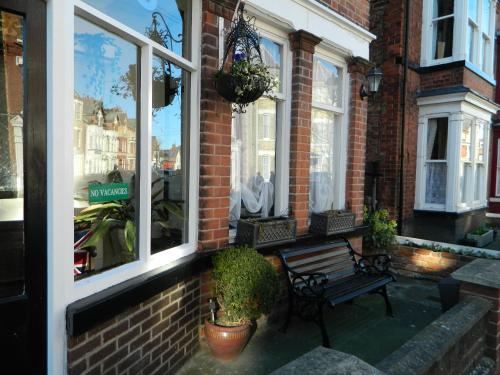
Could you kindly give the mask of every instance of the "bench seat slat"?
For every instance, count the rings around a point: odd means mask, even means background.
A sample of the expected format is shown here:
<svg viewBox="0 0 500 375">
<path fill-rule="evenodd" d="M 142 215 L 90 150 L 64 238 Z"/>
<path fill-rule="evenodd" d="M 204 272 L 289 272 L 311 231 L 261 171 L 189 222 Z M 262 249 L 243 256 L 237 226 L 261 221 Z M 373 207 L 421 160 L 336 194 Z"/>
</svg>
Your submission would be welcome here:
<svg viewBox="0 0 500 375">
<path fill-rule="evenodd" d="M 333 241 L 323 245 L 317 246 L 306 246 L 293 250 L 289 250 L 285 252 L 281 252 L 281 257 L 285 260 L 292 257 L 318 252 L 331 249 L 342 246 L 346 247 L 348 246 L 347 242 L 342 240 L 343 241 Z"/>
<path fill-rule="evenodd" d="M 292 268 L 293 271 L 298 272 L 325 272 L 323 271 L 318 271 L 321 269 L 331 267 L 341 268 L 346 267 L 351 268 L 353 267 L 353 263 L 351 259 L 346 257 L 342 257 L 344 258 L 339 258 L 334 261 L 324 261 L 315 263 L 311 263 L 307 264 L 297 267 Z"/>
<path fill-rule="evenodd" d="M 345 248 L 341 250 L 330 251 L 321 253 L 317 255 L 311 256 L 304 258 L 299 258 L 296 260 L 288 260 L 287 263 L 289 267 L 293 269 L 301 265 L 311 263 L 330 258 L 342 256 L 350 257 L 348 248 Z"/>
</svg>

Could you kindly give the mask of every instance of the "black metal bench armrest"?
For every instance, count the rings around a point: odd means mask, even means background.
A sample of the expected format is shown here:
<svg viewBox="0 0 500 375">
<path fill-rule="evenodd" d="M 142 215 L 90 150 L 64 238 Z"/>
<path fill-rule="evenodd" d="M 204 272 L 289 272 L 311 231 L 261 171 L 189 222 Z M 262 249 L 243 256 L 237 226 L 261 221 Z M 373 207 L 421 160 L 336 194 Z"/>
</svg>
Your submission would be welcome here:
<svg viewBox="0 0 500 375">
<path fill-rule="evenodd" d="M 376 254 L 372 255 L 368 255 L 362 256 L 357 260 L 357 264 L 360 269 L 364 272 L 371 273 L 385 273 L 389 271 L 389 266 L 391 261 L 390 257 L 386 254 Z"/>
<path fill-rule="evenodd" d="M 292 289 L 294 293 L 301 297 L 305 297 L 320 298 L 324 295 L 325 291 L 325 286 L 328 282 L 328 278 L 326 274 L 322 273 L 300 273 L 289 270 L 291 274 L 291 283 Z"/>
</svg>

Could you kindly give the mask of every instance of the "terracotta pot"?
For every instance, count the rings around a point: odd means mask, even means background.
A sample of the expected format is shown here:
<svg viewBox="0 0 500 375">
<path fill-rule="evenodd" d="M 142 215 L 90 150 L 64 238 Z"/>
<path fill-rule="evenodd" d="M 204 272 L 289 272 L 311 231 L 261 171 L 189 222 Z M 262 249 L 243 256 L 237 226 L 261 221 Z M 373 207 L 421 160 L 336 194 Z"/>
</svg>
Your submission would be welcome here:
<svg viewBox="0 0 500 375">
<path fill-rule="evenodd" d="M 213 355 L 218 359 L 224 361 L 229 361 L 235 358 L 244 348 L 250 336 L 251 328 L 250 324 L 246 324 L 241 326 L 229 327 L 216 325 L 211 323 L 206 318 L 205 323 L 205 334 L 209 346 Z"/>
</svg>

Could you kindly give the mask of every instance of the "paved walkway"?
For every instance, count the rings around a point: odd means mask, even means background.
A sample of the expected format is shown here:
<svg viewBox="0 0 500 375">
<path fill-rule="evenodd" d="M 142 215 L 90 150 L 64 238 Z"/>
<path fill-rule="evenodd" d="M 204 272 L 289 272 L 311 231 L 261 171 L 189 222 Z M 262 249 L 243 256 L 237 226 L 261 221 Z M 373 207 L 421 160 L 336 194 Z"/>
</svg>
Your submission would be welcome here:
<svg viewBox="0 0 500 375">
<path fill-rule="evenodd" d="M 429 282 L 400 278 L 388 288 L 394 311 L 395 318 L 386 317 L 384 302 L 380 296 L 374 295 L 358 298 L 353 305 L 344 304 L 334 309 L 328 309 L 327 325 L 333 349 L 353 354 L 373 365 L 395 350 L 441 314 L 437 285 Z M 260 327 L 243 352 L 236 360 L 228 364 L 221 363 L 212 357 L 204 340 L 197 354 L 182 367 L 179 373 L 183 375 L 212 374 L 230 375 L 249 374 L 256 375 L 269 373 L 321 344 L 321 337 L 318 327 L 312 323 L 304 323 L 294 317 L 287 334 L 278 332 L 279 324 L 268 324 Z"/>
</svg>

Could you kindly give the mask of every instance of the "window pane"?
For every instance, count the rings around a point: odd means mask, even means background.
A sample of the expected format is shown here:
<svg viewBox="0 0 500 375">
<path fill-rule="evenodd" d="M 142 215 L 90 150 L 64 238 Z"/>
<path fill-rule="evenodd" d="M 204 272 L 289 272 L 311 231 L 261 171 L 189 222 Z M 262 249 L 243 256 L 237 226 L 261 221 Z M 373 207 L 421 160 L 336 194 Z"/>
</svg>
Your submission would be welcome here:
<svg viewBox="0 0 500 375">
<path fill-rule="evenodd" d="M 188 206 L 187 172 L 185 160 L 187 153 L 187 146 L 188 134 L 186 134 L 187 110 L 186 92 L 185 92 L 187 73 L 180 68 L 159 57 L 153 56 L 153 80 L 152 147 L 152 189 L 151 252 L 155 253 L 187 242 Z"/>
<path fill-rule="evenodd" d="M 488 38 L 486 38 L 483 34 L 482 53 L 482 60 L 481 58 L 482 64 L 482 70 L 486 72 L 487 70 L 489 59 L 490 44 Z"/>
<path fill-rule="evenodd" d="M 477 162 L 484 162 L 484 147 L 485 127 L 485 123 L 481 121 L 477 121 L 476 124 L 475 128 L 476 132 L 475 137 L 475 158 Z"/>
<path fill-rule="evenodd" d="M 478 21 L 478 7 L 477 0 L 468 0 L 468 17 L 472 20 L 477 23 Z"/>
<path fill-rule="evenodd" d="M 261 53 L 263 60 L 269 69 L 270 73 L 278 80 L 278 87 L 276 88 L 277 92 L 282 90 L 281 73 L 281 46 L 278 44 L 262 36 L 260 40 L 260 45 Z"/>
<path fill-rule="evenodd" d="M 23 18 L 11 13 L 0 11 L 0 237 L 2 241 L 0 247 L 1 251 L 0 270 L 0 298 L 22 294 L 24 290 L 24 199 L 23 116 L 23 53 Z"/>
<path fill-rule="evenodd" d="M 444 16 L 449 15 L 454 13 L 454 0 L 434 0 L 433 14 L 433 18 L 443 17 Z"/>
<path fill-rule="evenodd" d="M 427 136 L 427 160 L 446 160 L 447 156 L 447 144 L 448 122 L 448 118 L 438 118 L 436 119 L 431 119 L 429 120 Z"/>
<path fill-rule="evenodd" d="M 136 210 L 136 162 L 138 133 L 137 114 L 137 89 L 135 79 L 138 69 L 138 47 L 78 17 L 75 20 L 74 118 L 73 125 L 74 149 L 74 258 L 75 262 L 74 273 L 75 277 L 80 277 L 137 259 L 136 239 L 137 234 L 136 225 L 138 212 Z"/>
<path fill-rule="evenodd" d="M 434 54 L 434 58 L 437 59 L 444 58 L 452 56 L 453 50 L 453 35 L 454 17 L 447 18 L 434 22 L 433 32 Z"/>
<path fill-rule="evenodd" d="M 100 11 L 152 39 L 179 55 L 189 58 L 189 54 L 190 6 L 190 0 L 138 0 L 134 1 L 112 0 L 82 0 Z"/>
<path fill-rule="evenodd" d="M 471 136 L 472 126 L 473 120 L 469 119 L 465 119 L 462 126 L 461 137 L 461 144 L 460 155 L 461 161 L 470 161 L 471 159 Z"/>
<path fill-rule="evenodd" d="M 266 98 L 261 98 L 249 106 L 245 114 L 240 114 L 233 118 L 231 140 L 231 182 L 230 205 L 230 226 L 235 228 L 238 218 L 274 216 L 275 182 L 276 118 L 276 101 Z"/>
<path fill-rule="evenodd" d="M 474 60 L 474 55 L 475 35 L 475 27 L 471 24 L 469 22 L 468 26 L 467 39 L 468 39 L 467 56 L 467 60 L 471 62 L 475 61 Z"/>
<path fill-rule="evenodd" d="M 438 162 L 427 162 L 426 165 L 426 187 L 425 202 L 429 204 L 445 204 L 446 198 L 446 193 L 447 167 L 446 163 Z"/>
<path fill-rule="evenodd" d="M 460 173 L 460 177 L 459 175 L 460 181 L 460 202 L 465 203 L 467 202 L 467 198 L 470 184 L 472 183 L 472 164 L 469 162 L 463 162 L 462 164 L 461 162 Z"/>
<path fill-rule="evenodd" d="M 500 139 L 498 139 L 497 142 L 497 160 L 496 179 L 496 191 L 495 195 L 498 196 L 500 196 Z"/>
<path fill-rule="evenodd" d="M 491 5 L 490 0 L 483 0 L 482 3 L 482 29 L 484 33 L 489 34 L 490 27 L 491 13 Z"/>
<path fill-rule="evenodd" d="M 335 115 L 331 112 L 313 109 L 312 114 L 311 144 L 310 159 L 310 210 L 316 213 L 332 209 L 334 194 L 333 188 L 334 180 L 334 143 Z"/>
<path fill-rule="evenodd" d="M 341 108 L 342 106 L 342 100 L 343 90 L 342 86 L 343 78 L 343 73 L 342 69 L 320 58 L 314 58 L 313 77 L 313 101 L 316 102 Z"/>
<path fill-rule="evenodd" d="M 474 200 L 477 201 L 482 199 L 483 197 L 484 190 L 485 174 L 485 170 L 484 165 L 480 164 L 476 164 L 476 170 L 474 196 Z"/>
</svg>

